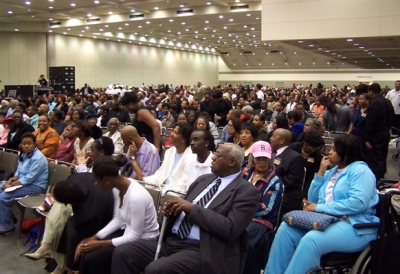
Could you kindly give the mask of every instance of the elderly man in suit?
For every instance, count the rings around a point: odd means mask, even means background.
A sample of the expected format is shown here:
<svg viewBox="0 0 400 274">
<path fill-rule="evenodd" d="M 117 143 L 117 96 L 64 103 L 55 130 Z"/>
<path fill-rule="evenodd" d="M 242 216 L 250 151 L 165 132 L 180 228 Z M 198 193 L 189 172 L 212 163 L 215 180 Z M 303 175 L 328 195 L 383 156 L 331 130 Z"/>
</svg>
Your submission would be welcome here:
<svg viewBox="0 0 400 274">
<path fill-rule="evenodd" d="M 247 235 L 245 231 L 257 209 L 259 194 L 256 188 L 247 181 L 240 177 L 241 165 L 244 157 L 242 149 L 235 144 L 227 143 L 219 146 L 212 160 L 211 169 L 212 173 L 200 176 L 189 188 L 185 199 L 175 198 L 165 203 L 162 211 L 164 215 L 170 216 L 167 222 L 166 235 L 161 248 L 160 259 L 153 261 L 157 245 L 157 240 L 142 240 L 117 247 L 113 253 L 112 273 L 138 273 L 142 271 L 146 273 L 202 273 L 206 274 L 219 273 L 242 273 L 246 256 Z"/>
<path fill-rule="evenodd" d="M 292 141 L 292 134 L 289 130 L 278 128 L 273 133 L 271 137 L 270 142 L 272 149 L 276 154 L 273 161 L 277 175 L 282 181 L 285 187 L 285 193 L 281 210 L 281 215 L 293 210 L 302 210 L 302 190 L 304 174 L 303 158 L 300 154 L 288 147 Z"/>
</svg>

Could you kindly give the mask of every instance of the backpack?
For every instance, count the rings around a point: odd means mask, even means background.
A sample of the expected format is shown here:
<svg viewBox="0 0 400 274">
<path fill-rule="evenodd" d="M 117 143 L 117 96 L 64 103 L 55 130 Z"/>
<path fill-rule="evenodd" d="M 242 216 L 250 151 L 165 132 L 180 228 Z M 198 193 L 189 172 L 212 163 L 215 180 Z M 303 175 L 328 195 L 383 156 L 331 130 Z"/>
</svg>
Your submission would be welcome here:
<svg viewBox="0 0 400 274">
<path fill-rule="evenodd" d="M 36 249 L 38 245 L 37 246 L 37 241 L 39 237 L 39 226 L 37 226 L 33 228 L 29 232 L 27 240 L 22 243 L 23 247 L 24 246 L 29 243 L 30 243 L 28 250 L 20 254 L 20 256 L 22 256 Z M 43 232 L 42 235 L 43 237 Z"/>
</svg>

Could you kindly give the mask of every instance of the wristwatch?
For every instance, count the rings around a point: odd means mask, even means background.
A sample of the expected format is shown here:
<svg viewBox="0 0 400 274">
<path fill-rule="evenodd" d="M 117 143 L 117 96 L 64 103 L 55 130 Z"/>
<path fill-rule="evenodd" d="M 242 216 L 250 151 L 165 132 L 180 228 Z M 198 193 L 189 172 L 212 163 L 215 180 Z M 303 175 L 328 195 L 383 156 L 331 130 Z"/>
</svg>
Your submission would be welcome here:
<svg viewBox="0 0 400 274">
<path fill-rule="evenodd" d="M 136 160 L 136 158 L 137 157 L 133 156 L 129 159 L 134 160 Z"/>
</svg>

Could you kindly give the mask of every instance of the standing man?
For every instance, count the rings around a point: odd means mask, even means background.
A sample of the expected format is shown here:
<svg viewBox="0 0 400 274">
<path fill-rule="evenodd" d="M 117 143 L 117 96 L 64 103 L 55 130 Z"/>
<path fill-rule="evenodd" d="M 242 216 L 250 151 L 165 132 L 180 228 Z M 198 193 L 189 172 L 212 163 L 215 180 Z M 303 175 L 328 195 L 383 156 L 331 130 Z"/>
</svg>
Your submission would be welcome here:
<svg viewBox="0 0 400 274">
<path fill-rule="evenodd" d="M 86 83 L 85 82 L 84 87 L 80 88 L 82 89 L 80 90 L 82 95 L 86 95 L 94 93 L 93 92 L 93 91 L 90 86 L 86 85 L 88 84 Z"/>
<path fill-rule="evenodd" d="M 204 95 L 205 87 L 201 85 L 203 84 L 200 82 L 198 82 L 197 85 L 194 86 L 194 97 L 198 99 L 199 103 L 200 102 L 204 100 Z"/>
<path fill-rule="evenodd" d="M 49 80 L 42 74 L 41 74 L 38 80 L 39 85 L 42 87 L 47 87 L 49 82 Z"/>
<path fill-rule="evenodd" d="M 223 127 L 228 124 L 227 123 L 227 116 L 228 112 L 232 109 L 232 105 L 230 101 L 227 99 L 223 98 L 223 95 L 222 90 L 215 90 L 212 97 L 213 97 L 216 103 L 215 106 L 215 113 L 214 118 L 217 122 L 218 120 L 218 126 L 217 124 L 215 125 L 219 127 Z"/>
<path fill-rule="evenodd" d="M 392 125 L 394 127 L 398 129 L 400 129 L 400 80 L 397 80 L 395 83 L 395 87 L 387 93 L 386 98 L 386 99 L 390 100 L 393 106 L 394 110 L 395 113 L 394 118 Z"/>
<path fill-rule="evenodd" d="M 272 149 L 276 154 L 273 161 L 273 165 L 275 166 L 276 173 L 282 181 L 285 187 L 285 192 L 281 212 L 282 215 L 293 210 L 302 210 L 302 197 L 303 199 L 302 191 L 304 176 L 304 168 L 303 164 L 304 160 L 300 154 L 288 147 L 292 141 L 292 134 L 289 130 L 278 128 L 273 133 L 271 137 L 270 142 Z"/>
<path fill-rule="evenodd" d="M 386 161 L 388 153 L 388 146 L 390 139 L 390 130 L 394 115 L 394 109 L 392 103 L 381 95 L 381 86 L 377 83 L 373 83 L 368 88 L 368 95 L 372 100 L 368 109 L 368 113 L 366 119 L 366 126 L 365 130 L 366 140 L 366 156 L 369 168 L 373 171 L 377 181 L 382 178 L 384 178 L 386 171 Z"/>
<path fill-rule="evenodd" d="M 174 198 L 165 203 L 162 211 L 164 215 L 170 216 L 167 222 L 165 240 L 161 249 L 161 258 L 154 262 L 154 257 L 157 247 L 157 239 L 147 240 L 141 240 L 119 246 L 114 250 L 112 266 L 112 273 L 138 273 L 142 271 L 146 273 L 200 273 L 204 274 L 223 273 L 238 274 L 242 273 L 246 256 L 247 235 L 246 230 L 254 215 L 258 206 L 259 194 L 258 190 L 246 180 L 242 179 L 240 175 L 241 165 L 244 158 L 243 151 L 237 144 L 221 144 L 212 158 L 211 169 L 212 173 L 200 176 L 190 187 L 184 199 Z"/>
</svg>

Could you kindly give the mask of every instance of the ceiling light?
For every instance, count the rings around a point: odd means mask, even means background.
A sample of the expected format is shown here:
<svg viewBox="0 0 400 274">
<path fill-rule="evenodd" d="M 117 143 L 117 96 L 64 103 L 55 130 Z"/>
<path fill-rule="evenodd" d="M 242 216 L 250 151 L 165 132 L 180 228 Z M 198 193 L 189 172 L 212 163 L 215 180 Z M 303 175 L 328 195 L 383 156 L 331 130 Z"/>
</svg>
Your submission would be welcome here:
<svg viewBox="0 0 400 274">
<path fill-rule="evenodd" d="M 230 23 L 231 22 L 235 20 L 232 18 L 229 19 Z"/>
<path fill-rule="evenodd" d="M 50 30 L 47 32 L 51 32 L 50 33 L 54 31 Z"/>
<path fill-rule="evenodd" d="M 222 27 L 225 29 L 227 29 L 227 26 Z"/>
<path fill-rule="evenodd" d="M 30 5 L 32 3 L 30 1 L 26 1 L 25 4 Z"/>
<path fill-rule="evenodd" d="M 101 2 L 97 0 L 94 1 L 95 4 L 99 4 Z"/>
<path fill-rule="evenodd" d="M 249 13 L 247 14 L 245 15 L 247 16 L 251 16 L 251 14 Z"/>
<path fill-rule="evenodd" d="M 85 26 L 85 29 L 89 29 L 89 26 Z"/>
<path fill-rule="evenodd" d="M 358 47 L 361 49 L 364 49 L 364 47 L 362 46 Z"/>
<path fill-rule="evenodd" d="M 88 13 L 87 16 L 90 17 L 93 15 L 90 13 Z"/>
<path fill-rule="evenodd" d="M 68 33 L 64 32 L 62 33 L 65 35 Z"/>
<path fill-rule="evenodd" d="M 315 45 L 311 44 L 310 43 L 309 47 L 313 47 Z"/>
<path fill-rule="evenodd" d="M 122 27 L 118 27 L 119 31 L 120 30 L 124 29 Z"/>
<path fill-rule="evenodd" d="M 14 31 L 19 31 L 19 29 L 15 28 Z"/>
<path fill-rule="evenodd" d="M 219 18 L 221 18 L 221 19 L 225 17 L 222 15 L 220 15 Z"/>
<path fill-rule="evenodd" d="M 77 5 L 74 3 L 69 4 L 73 7 L 75 7 Z"/>
<path fill-rule="evenodd" d="M 111 15 L 114 13 L 111 11 L 109 11 L 108 14 Z"/>
<path fill-rule="evenodd" d="M 49 0 L 49 2 L 53 2 L 55 0 Z"/>
<path fill-rule="evenodd" d="M 12 14 L 14 12 L 10 10 L 6 12 L 9 14 Z"/>
<path fill-rule="evenodd" d="M 185 22 L 180 23 L 183 25 L 185 25 Z"/>
<path fill-rule="evenodd" d="M 106 25 L 104 26 L 107 28 L 110 26 Z"/>
<path fill-rule="evenodd" d="M 103 31 L 103 29 L 99 29 L 99 31 Z"/>
<path fill-rule="evenodd" d="M 54 18 L 49 18 L 50 21 L 54 20 L 52 19 Z"/>
<path fill-rule="evenodd" d="M 51 6 L 47 7 L 50 9 L 53 9 L 53 7 Z"/>
<path fill-rule="evenodd" d="M 169 22 L 173 22 L 174 20 L 173 19 L 169 19 Z"/>
<path fill-rule="evenodd" d="M 240 2 L 240 0 L 235 0 L 236 3 Z"/>
<path fill-rule="evenodd" d="M 256 29 L 253 27 L 250 29 L 254 31 Z"/>
<path fill-rule="evenodd" d="M 142 28 L 141 24 L 140 26 L 139 24 L 138 28 Z"/>
<path fill-rule="evenodd" d="M 210 22 L 207 20 L 204 22 L 207 24 Z"/>
<path fill-rule="evenodd" d="M 297 52 L 294 52 L 294 54 L 297 54 Z"/>
<path fill-rule="evenodd" d="M 354 40 L 352 38 L 348 38 L 347 40 L 348 42 L 352 42 Z"/>
<path fill-rule="evenodd" d="M 257 17 L 256 16 L 256 20 L 259 20 L 261 18 Z"/>
<path fill-rule="evenodd" d="M 128 26 L 129 26 L 129 23 L 126 23 L 123 25 Z"/>
<path fill-rule="evenodd" d="M 168 30 L 169 34 L 171 31 L 172 30 Z"/>
<path fill-rule="evenodd" d="M 158 10 L 160 8 L 156 6 L 155 8 L 154 6 L 154 10 Z"/>
<path fill-rule="evenodd" d="M 301 40 L 299 40 L 298 43 L 303 43 L 303 41 Z"/>
<path fill-rule="evenodd" d="M 135 12 L 135 9 L 132 9 L 129 11 L 134 12 Z"/>
<path fill-rule="evenodd" d="M 84 35 L 80 34 L 78 35 L 81 37 Z"/>
</svg>

